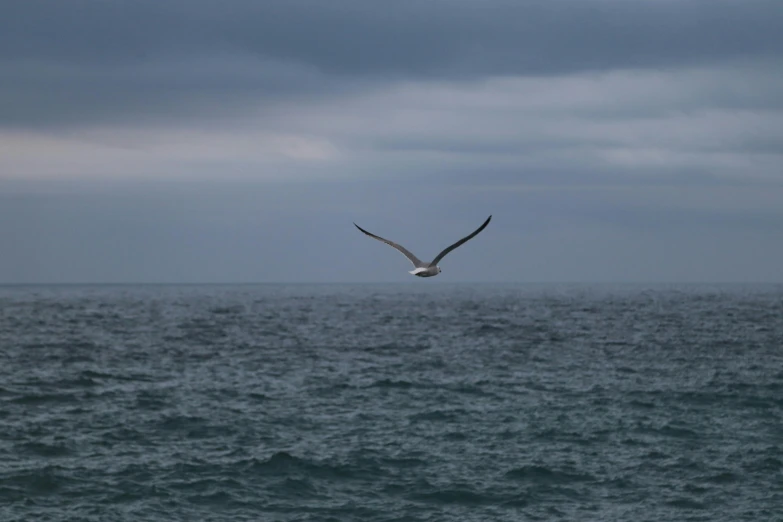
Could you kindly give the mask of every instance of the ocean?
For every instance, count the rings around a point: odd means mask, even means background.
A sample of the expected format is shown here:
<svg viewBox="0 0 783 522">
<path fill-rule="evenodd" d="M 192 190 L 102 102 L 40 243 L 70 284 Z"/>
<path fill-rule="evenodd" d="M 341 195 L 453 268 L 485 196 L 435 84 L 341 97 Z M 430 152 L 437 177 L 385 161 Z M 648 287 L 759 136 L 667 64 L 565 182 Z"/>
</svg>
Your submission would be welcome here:
<svg viewBox="0 0 783 522">
<path fill-rule="evenodd" d="M 0 521 L 509 521 L 532 520 L 624 521 L 783 521 L 783 285 L 702 285 L 456 284 L 418 280 L 409 284 L 21 286 L 0 286 Z"/>
</svg>

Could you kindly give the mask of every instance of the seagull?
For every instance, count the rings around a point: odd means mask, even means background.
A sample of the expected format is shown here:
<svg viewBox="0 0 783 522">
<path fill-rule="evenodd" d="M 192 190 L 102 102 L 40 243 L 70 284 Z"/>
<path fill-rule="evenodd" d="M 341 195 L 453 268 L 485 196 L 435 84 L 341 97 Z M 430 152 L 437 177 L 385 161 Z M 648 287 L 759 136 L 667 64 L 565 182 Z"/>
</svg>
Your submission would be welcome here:
<svg viewBox="0 0 783 522">
<path fill-rule="evenodd" d="M 480 233 L 489 223 L 492 217 L 491 214 L 484 223 L 475 231 L 446 248 L 436 256 L 434 260 L 430 263 L 424 263 L 409 251 L 400 245 L 371 233 L 354 224 L 361 232 L 394 248 L 403 254 L 406 258 L 412 262 L 414 266 L 414 270 L 408 272 L 419 277 L 432 277 L 437 275 L 441 272 L 441 268 L 436 264 L 450 252 Z"/>
</svg>

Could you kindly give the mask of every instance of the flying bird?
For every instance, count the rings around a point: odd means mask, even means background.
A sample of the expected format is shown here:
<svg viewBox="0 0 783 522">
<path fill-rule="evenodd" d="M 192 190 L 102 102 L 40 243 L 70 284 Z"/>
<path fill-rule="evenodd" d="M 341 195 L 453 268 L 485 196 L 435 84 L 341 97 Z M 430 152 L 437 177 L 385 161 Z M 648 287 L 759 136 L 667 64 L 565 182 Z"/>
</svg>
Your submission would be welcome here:
<svg viewBox="0 0 783 522">
<path fill-rule="evenodd" d="M 361 232 L 394 248 L 403 254 L 406 258 L 412 262 L 414 266 L 414 270 L 408 272 L 419 277 L 432 277 L 437 275 L 441 272 L 441 268 L 437 264 L 443 257 L 481 232 L 489 223 L 492 217 L 491 214 L 484 223 L 475 231 L 446 248 L 436 256 L 432 262 L 428 263 L 423 262 L 405 248 L 398 244 L 373 234 L 363 229 L 354 223 L 354 224 Z"/>
</svg>

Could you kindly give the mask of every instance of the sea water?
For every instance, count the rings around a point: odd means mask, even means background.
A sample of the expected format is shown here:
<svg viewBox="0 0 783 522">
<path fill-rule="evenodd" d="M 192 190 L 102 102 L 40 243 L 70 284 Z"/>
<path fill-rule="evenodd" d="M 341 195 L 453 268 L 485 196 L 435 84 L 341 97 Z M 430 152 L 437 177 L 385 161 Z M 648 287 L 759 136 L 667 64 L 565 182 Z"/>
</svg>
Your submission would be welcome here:
<svg viewBox="0 0 783 522">
<path fill-rule="evenodd" d="M 766 521 L 783 519 L 783 285 L 472 285 L 417 281 L 410 284 L 380 285 L 28 286 L 0 287 L 0 521 L 401 521 L 634 520 Z"/>
</svg>

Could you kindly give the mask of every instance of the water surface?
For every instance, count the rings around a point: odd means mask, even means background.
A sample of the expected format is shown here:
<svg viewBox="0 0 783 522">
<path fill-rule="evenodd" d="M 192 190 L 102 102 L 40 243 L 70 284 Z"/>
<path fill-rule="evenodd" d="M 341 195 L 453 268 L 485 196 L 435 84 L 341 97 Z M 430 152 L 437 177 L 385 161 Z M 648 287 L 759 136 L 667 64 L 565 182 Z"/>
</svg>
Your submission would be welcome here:
<svg viewBox="0 0 783 522">
<path fill-rule="evenodd" d="M 60 286 L 0 287 L 0 520 L 292 521 L 611 520 L 775 520 L 783 511 L 783 287 L 727 285 L 425 285 Z"/>
</svg>

